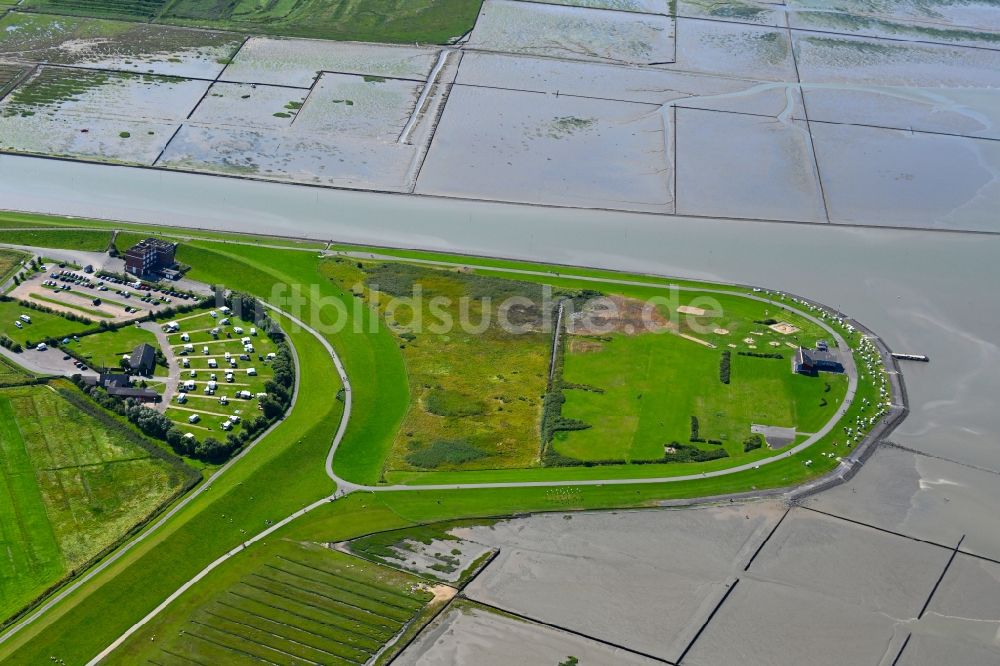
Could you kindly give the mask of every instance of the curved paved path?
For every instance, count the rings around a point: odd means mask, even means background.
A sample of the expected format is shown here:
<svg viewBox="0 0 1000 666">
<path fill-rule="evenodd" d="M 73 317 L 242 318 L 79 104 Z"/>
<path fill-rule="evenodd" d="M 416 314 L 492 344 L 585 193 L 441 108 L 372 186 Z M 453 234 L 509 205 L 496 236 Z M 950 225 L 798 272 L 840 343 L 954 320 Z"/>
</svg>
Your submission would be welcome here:
<svg viewBox="0 0 1000 666">
<path fill-rule="evenodd" d="M 350 383 L 340 358 L 326 339 L 299 319 L 272 306 L 266 305 L 310 333 L 321 343 L 330 355 L 344 388 L 344 412 L 325 461 L 326 474 L 338 485 L 333 495 L 320 499 L 290 515 L 217 558 L 171 594 L 160 604 L 88 662 L 87 666 L 95 666 L 176 600 L 211 572 L 242 551 L 317 508 L 355 491 L 388 492 L 423 490 L 614 485 L 677 482 L 722 476 L 748 470 L 783 459 L 807 448 L 831 431 L 853 402 L 858 382 L 857 368 L 851 353 L 843 359 L 849 382 L 847 394 L 835 416 L 817 432 L 800 444 L 779 455 L 723 470 L 690 475 L 633 479 L 519 482 L 418 485 L 369 486 L 356 484 L 339 477 L 333 469 L 333 459 L 346 431 L 350 416 L 352 401 Z M 845 339 L 834 329 L 818 318 L 797 308 L 765 298 L 737 291 L 682 287 L 678 290 L 737 296 L 774 304 L 814 322 L 828 332 L 842 349 L 850 349 Z M 585 280 L 614 284 L 662 288 L 670 285 L 637 281 L 581 277 Z M 515 269 L 489 269 L 504 272 L 552 277 L 553 273 Z M 455 266 L 460 264 L 419 260 L 418 263 L 424 263 Z"/>
<path fill-rule="evenodd" d="M 842 359 L 848 379 L 848 388 L 844 399 L 834 416 L 821 428 L 801 443 L 780 454 L 741 465 L 704 473 L 677 476 L 604 480 L 594 479 L 567 481 L 547 481 L 367 486 L 352 484 L 332 475 L 338 483 L 345 483 L 355 489 L 374 491 L 430 490 L 562 486 L 641 484 L 678 482 L 717 477 L 742 472 L 779 461 L 805 450 L 830 433 L 852 404 L 858 387 L 858 371 L 852 354 L 844 354 Z M 453 262 L 419 259 L 401 259 L 395 256 L 360 252 L 332 252 L 327 254 L 363 259 L 378 259 L 445 267 L 469 267 L 510 274 L 543 277 L 563 277 L 590 282 L 661 289 L 672 288 L 682 291 L 741 297 L 773 305 L 798 315 L 820 326 L 835 339 L 839 348 L 846 350 L 850 348 L 843 336 L 825 322 L 809 313 L 786 303 L 742 291 L 673 285 L 655 282 L 564 274 L 556 272 L 486 266 Z"/>
</svg>

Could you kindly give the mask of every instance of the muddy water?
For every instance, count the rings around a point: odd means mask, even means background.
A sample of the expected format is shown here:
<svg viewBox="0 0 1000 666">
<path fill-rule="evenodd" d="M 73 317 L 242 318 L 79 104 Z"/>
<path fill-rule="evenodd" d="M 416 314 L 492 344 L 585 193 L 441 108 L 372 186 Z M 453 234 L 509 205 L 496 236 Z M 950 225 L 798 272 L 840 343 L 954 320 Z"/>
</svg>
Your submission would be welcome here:
<svg viewBox="0 0 1000 666">
<path fill-rule="evenodd" d="M 1000 559 L 1000 524 L 997 519 L 1000 414 L 995 401 L 1000 392 L 1000 313 L 994 291 L 1000 280 L 1000 236 L 818 225 L 778 224 L 557 209 L 337 191 L 0 155 L 0 203 L 1 207 L 145 222 L 487 254 L 741 282 L 799 292 L 849 312 L 880 333 L 895 351 L 930 354 L 931 363 L 903 365 L 912 413 L 892 437 L 895 442 L 939 458 L 883 448 L 849 484 L 810 499 L 810 506 L 916 537 L 953 545 L 964 534 L 968 551 Z M 805 568 L 788 567 L 789 581 L 751 580 L 740 583 L 717 616 L 718 624 L 688 656 L 691 663 L 772 663 L 776 652 L 795 663 L 810 663 L 818 652 L 842 650 L 840 663 L 872 663 L 901 644 L 905 625 L 868 605 L 864 611 L 841 596 L 814 587 Z M 924 664 L 928 655 L 967 655 L 967 663 L 996 663 L 996 647 L 972 640 L 984 630 L 973 622 L 944 621 L 914 629 L 914 651 L 898 663 Z M 870 553 L 877 547 L 874 529 L 870 542 L 859 532 L 827 544 L 825 557 L 850 558 L 863 546 Z M 959 616 L 967 610 L 955 605 L 943 587 L 940 614 Z M 792 553 L 807 553 L 809 530 Z M 974 607 L 966 616 L 989 615 L 989 609 Z M 903 610 L 911 612 L 910 591 Z M 881 585 L 869 592 L 878 599 Z M 927 566 L 916 566 L 924 578 Z"/>
<path fill-rule="evenodd" d="M 932 363 L 905 365 L 912 412 L 893 438 L 907 446 L 991 469 L 1000 469 L 1000 412 L 994 408 L 1000 377 L 993 369 L 1000 363 L 1000 312 L 990 286 L 1000 283 L 1000 237 L 811 225 L 756 223 L 571 210 L 336 191 L 190 175 L 2 156 L 0 160 L 0 206 L 10 208 L 257 233 L 285 234 L 351 242 L 425 248 L 615 268 L 748 283 L 801 292 L 853 314 L 880 333 L 895 351 L 930 354 Z"/>
</svg>

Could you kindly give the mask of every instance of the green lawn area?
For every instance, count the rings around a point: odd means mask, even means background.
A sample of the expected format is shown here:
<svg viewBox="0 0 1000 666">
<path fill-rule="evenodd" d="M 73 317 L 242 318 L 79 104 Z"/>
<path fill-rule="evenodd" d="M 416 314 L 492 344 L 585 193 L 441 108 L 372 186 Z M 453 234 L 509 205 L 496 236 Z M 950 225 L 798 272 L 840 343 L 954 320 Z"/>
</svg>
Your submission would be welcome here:
<svg viewBox="0 0 1000 666">
<path fill-rule="evenodd" d="M 6 619 L 72 570 L 87 562 L 180 489 L 184 479 L 177 469 L 153 457 L 121 433 L 107 428 L 45 385 L 0 390 L 0 519 L 3 547 L 0 551 L 0 617 Z M 55 384 L 71 391 L 67 384 Z"/>
<path fill-rule="evenodd" d="M 14 301 L 0 301 L 0 333 L 24 345 L 29 341 L 33 343 L 52 338 L 60 340 L 64 337 L 91 327 L 91 325 L 83 322 L 74 322 L 57 314 L 43 312 L 25 307 Z M 22 328 L 17 328 L 14 323 L 23 314 L 27 315 L 32 319 L 30 324 L 22 322 Z"/>
<path fill-rule="evenodd" d="M 41 663 L 53 656 L 74 664 L 86 662 L 207 564 L 266 525 L 331 492 L 332 486 L 321 467 L 341 413 L 336 377 L 325 350 L 309 335 L 282 323 L 296 347 L 302 372 L 299 402 L 263 445 L 251 451 L 157 533 L 48 613 L 40 622 L 0 647 L 0 658 L 15 663 Z M 819 454 L 844 452 L 843 436 L 836 432 L 803 453 L 739 474 L 673 483 L 433 491 L 409 491 L 377 494 L 361 493 L 321 507 L 224 564 L 141 631 L 125 648 L 138 654 L 174 637 L 193 616 L 245 576 L 252 574 L 290 542 L 339 541 L 383 530 L 398 529 L 436 521 L 507 515 L 517 512 L 653 505 L 660 500 L 791 485 L 831 469 L 837 463 Z M 354 481 L 376 482 L 410 405 L 404 352 L 398 337 L 387 332 L 368 333 L 371 314 L 362 307 L 360 334 L 351 327 L 325 335 L 342 357 L 352 381 L 354 404 L 348 431 L 334 462 L 337 472 Z M 193 266 L 192 277 L 217 284 L 229 284 L 267 299 L 276 283 L 318 285 L 317 297 L 336 299 L 353 315 L 355 298 L 321 270 L 315 254 L 255 247 L 196 242 L 183 245 L 178 260 Z M 577 469 L 502 470 L 506 474 L 575 474 Z M 559 269 L 561 277 L 543 280 L 568 285 L 593 283 L 565 276 L 569 269 Z M 334 321 L 331 307 L 315 315 L 323 324 Z M 299 314 L 309 321 L 314 297 L 306 291 L 307 308 Z M 451 475 L 470 479 L 489 472 L 462 472 Z M 847 417 L 862 413 L 855 405 Z M 803 464 L 808 458 L 816 461 L 811 468 Z M 131 663 L 127 651 L 120 661 Z"/>
<path fill-rule="evenodd" d="M 98 333 L 82 337 L 77 341 L 70 341 L 68 348 L 88 360 L 90 366 L 98 369 L 105 367 L 116 369 L 120 367 L 120 359 L 125 355 L 130 354 L 136 346 L 142 343 L 147 343 L 158 349 L 156 337 L 152 332 L 133 326 L 128 326 L 115 330 Z"/>
<path fill-rule="evenodd" d="M 21 268 L 21 263 L 30 256 L 22 252 L 0 248 L 0 283 L 4 282 Z M 2 80 L 0 80 L 0 90 L 2 90 Z"/>
<path fill-rule="evenodd" d="M 721 440 L 731 457 L 743 456 L 742 444 L 753 424 L 796 427 L 803 432 L 813 432 L 834 415 L 847 388 L 846 376 L 807 377 L 791 373 L 790 349 L 785 349 L 785 359 L 763 359 L 732 354 L 731 378 L 728 386 L 720 381 L 720 349 L 711 349 L 671 334 L 614 335 L 603 341 L 569 335 L 563 374 L 565 382 L 591 387 L 598 390 L 567 389 L 563 415 L 592 425 L 589 429 L 557 433 L 555 448 L 560 454 L 583 460 L 652 460 L 664 457 L 664 446 L 672 442 L 689 443 L 692 415 L 699 419 L 700 438 Z M 826 407 L 819 407 L 822 397 L 828 396 Z M 832 386 L 828 395 L 825 390 L 828 383 Z"/>
<path fill-rule="evenodd" d="M 408 43 L 445 43 L 466 33 L 473 27 L 482 0 L 278 0 L 264 4 L 255 0 L 236 0 L 226 3 L 196 0 L 26 0 L 21 7 L 35 11 L 112 18 L 135 19 L 259 33 L 338 40 Z"/>
<path fill-rule="evenodd" d="M 29 378 L 31 375 L 25 370 L 21 368 L 5 357 L 0 356 L 0 384 L 16 382 Z"/>
<path fill-rule="evenodd" d="M 248 658 L 269 662 L 277 655 L 284 655 L 284 663 L 364 663 L 403 632 L 415 620 L 414 630 L 426 622 L 442 602 L 434 602 L 428 585 L 416 577 L 311 543 L 281 542 L 248 571 L 226 580 L 227 585 L 209 598 L 182 625 L 182 629 L 163 641 L 132 642 L 128 649 L 115 654 L 107 663 L 154 663 L 177 656 L 199 663 L 234 663 Z"/>
<path fill-rule="evenodd" d="M 107 231 L 75 230 L 29 230 L 11 231 L 0 229 L 0 242 L 10 244 L 32 246 L 36 247 L 101 252 L 105 251 L 110 243 L 111 233 Z"/>
</svg>

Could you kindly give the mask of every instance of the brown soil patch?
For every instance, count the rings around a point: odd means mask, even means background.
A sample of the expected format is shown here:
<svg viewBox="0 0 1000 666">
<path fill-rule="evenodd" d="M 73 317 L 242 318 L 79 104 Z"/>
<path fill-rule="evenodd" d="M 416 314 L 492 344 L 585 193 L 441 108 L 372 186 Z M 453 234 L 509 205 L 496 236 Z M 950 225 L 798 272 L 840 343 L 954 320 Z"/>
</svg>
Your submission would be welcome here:
<svg viewBox="0 0 1000 666">
<path fill-rule="evenodd" d="M 610 301 L 614 307 L 587 307 L 573 315 L 567 326 L 568 331 L 576 335 L 587 335 L 621 333 L 628 335 L 669 330 L 677 328 L 656 308 L 651 306 L 646 312 L 646 301 L 620 296 L 608 296 L 605 302 Z"/>
<path fill-rule="evenodd" d="M 569 344 L 569 351 L 572 353 L 588 353 L 601 351 L 604 347 L 604 343 L 594 339 L 584 338 L 571 338 Z"/>
</svg>

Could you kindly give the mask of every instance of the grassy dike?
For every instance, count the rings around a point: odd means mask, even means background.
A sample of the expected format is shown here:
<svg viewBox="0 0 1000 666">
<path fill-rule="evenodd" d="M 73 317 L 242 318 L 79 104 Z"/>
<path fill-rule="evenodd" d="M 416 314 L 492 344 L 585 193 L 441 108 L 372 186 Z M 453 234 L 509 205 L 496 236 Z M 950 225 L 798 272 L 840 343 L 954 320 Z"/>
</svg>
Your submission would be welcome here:
<svg viewBox="0 0 1000 666">
<path fill-rule="evenodd" d="M 223 551 L 238 545 L 247 536 L 265 528 L 265 521 L 275 521 L 333 491 L 333 485 L 321 466 L 341 416 L 342 404 L 334 398 L 339 387 L 328 353 L 312 335 L 278 318 L 295 346 L 301 371 L 299 396 L 295 408 L 265 440 L 234 465 L 209 489 L 184 508 L 162 528 L 53 609 L 38 622 L 0 647 L 0 660 L 6 663 L 42 663 L 55 654 L 71 663 L 83 663 Z M 253 292 L 275 280 L 290 279 L 271 268 L 267 271 L 203 250 L 199 263 L 208 268 L 195 274 L 195 278 L 221 283 L 221 274 L 209 272 L 239 273 L 239 286 Z"/>
<path fill-rule="evenodd" d="M 334 490 L 323 470 L 323 461 L 340 418 L 336 374 L 323 347 L 309 334 L 281 320 L 298 352 L 301 375 L 298 403 L 279 428 L 159 531 L 50 611 L 47 615 L 0 647 L 0 661 L 7 663 L 44 663 L 51 656 L 81 664 L 105 647 L 218 555 L 264 529 L 266 520 L 276 521 Z M 165 631 L 184 620 L 199 603 L 268 553 L 269 544 L 280 538 L 316 541 L 338 540 L 373 532 L 448 519 L 499 516 L 522 512 L 645 506 L 667 499 L 695 497 L 790 485 L 829 470 L 835 463 L 817 454 L 831 445 L 821 442 L 807 452 L 817 463 L 810 469 L 802 464 L 802 454 L 748 472 L 672 483 L 458 490 L 410 490 L 379 494 L 361 493 L 321 507 L 224 564 L 149 625 L 148 632 Z M 355 333 L 350 328 L 327 336 L 343 359 L 352 382 L 354 401 L 350 424 L 334 465 L 339 475 L 362 483 L 375 483 L 408 400 L 405 370 L 396 342 L 383 327 L 379 333 Z M 192 278 L 252 292 L 269 301 L 274 283 L 317 285 L 320 298 L 338 299 L 352 313 L 356 301 L 320 274 L 315 249 L 287 241 L 289 251 L 232 242 L 195 241 L 183 244 L 178 260 L 193 266 Z M 0 243 L 6 239 L 2 226 L 83 226 L 82 221 L 31 216 L 12 225 L 9 216 L 0 216 Z M 656 278 L 574 268 L 577 275 L 661 282 Z M 484 266 L 551 271 L 556 269 L 517 262 L 482 260 Z M 144 628 L 126 647 L 125 656 L 150 636 Z M 444 257 L 427 253 L 407 253 L 418 259 Z M 167 234 L 185 238 L 186 232 L 164 228 Z M 282 239 L 266 239 L 268 245 L 281 245 Z M 125 228 L 108 222 L 94 226 Z M 479 263 L 451 257 L 456 263 Z M 308 289 L 301 295 L 311 301 Z"/>
</svg>

